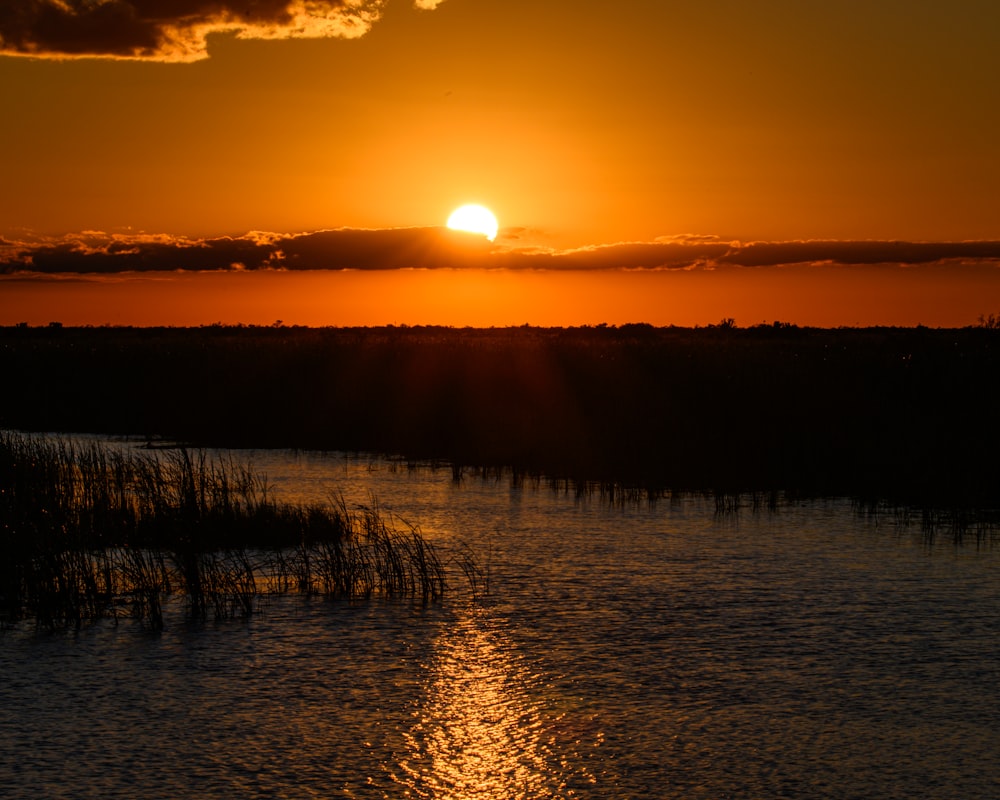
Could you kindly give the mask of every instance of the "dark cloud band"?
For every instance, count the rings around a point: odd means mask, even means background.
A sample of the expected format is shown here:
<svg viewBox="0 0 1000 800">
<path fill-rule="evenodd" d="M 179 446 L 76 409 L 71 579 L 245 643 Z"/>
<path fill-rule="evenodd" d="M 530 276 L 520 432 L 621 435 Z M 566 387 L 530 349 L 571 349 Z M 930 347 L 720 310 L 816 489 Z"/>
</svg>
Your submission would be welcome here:
<svg viewBox="0 0 1000 800">
<path fill-rule="evenodd" d="M 752 243 L 735 247 L 722 258 L 723 262 L 747 267 L 780 264 L 826 262 L 845 264 L 920 264 L 955 259 L 1000 259 L 1000 243 L 989 241 L 930 243 L 891 241 L 802 241 L 772 243 L 766 242 Z"/>
<path fill-rule="evenodd" d="M 292 270 L 365 270 L 458 268 L 561 269 L 678 269 L 732 267 L 754 268 L 806 263 L 829 263 L 845 265 L 895 264 L 904 266 L 953 261 L 1000 262 L 1000 241 L 923 243 L 862 241 L 816 241 L 736 243 L 705 237 L 684 237 L 648 243 L 627 243 L 565 251 L 545 251 L 494 247 L 483 237 L 438 227 L 372 230 L 344 229 L 297 234 L 249 233 L 244 236 L 195 239 L 161 236 L 119 236 L 93 232 L 51 240 L 16 241 L 0 239 L 0 273 L 103 274 L 126 272 L 287 269 Z"/>
<path fill-rule="evenodd" d="M 174 237 L 112 236 L 90 232 L 53 241 L 17 242 L 0 239 L 0 272 L 77 273 L 104 274 L 131 271 L 177 271 L 285 269 L 292 270 L 346 269 L 377 270 L 408 268 L 461 267 L 480 266 L 489 254 L 489 242 L 483 237 L 442 228 L 400 228 L 379 230 L 340 229 L 293 235 L 251 233 L 241 237 L 225 237 L 194 240 Z"/>
</svg>

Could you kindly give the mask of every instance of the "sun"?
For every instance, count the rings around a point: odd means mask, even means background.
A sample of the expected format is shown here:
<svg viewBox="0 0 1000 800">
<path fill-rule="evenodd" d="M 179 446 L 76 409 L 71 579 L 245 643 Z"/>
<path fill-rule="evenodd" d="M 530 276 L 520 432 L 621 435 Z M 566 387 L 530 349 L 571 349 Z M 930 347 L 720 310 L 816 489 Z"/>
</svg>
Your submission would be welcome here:
<svg viewBox="0 0 1000 800">
<path fill-rule="evenodd" d="M 499 229 L 496 217 L 488 208 L 477 204 L 466 204 L 455 210 L 448 219 L 447 227 L 451 229 L 481 234 L 491 241 L 495 239 Z"/>
</svg>

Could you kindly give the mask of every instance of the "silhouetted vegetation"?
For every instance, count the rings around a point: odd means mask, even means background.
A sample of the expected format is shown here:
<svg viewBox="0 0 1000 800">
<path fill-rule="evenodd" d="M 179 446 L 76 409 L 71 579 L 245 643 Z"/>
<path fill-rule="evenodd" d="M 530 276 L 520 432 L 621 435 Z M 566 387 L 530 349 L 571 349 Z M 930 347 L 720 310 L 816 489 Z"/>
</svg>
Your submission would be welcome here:
<svg viewBox="0 0 1000 800">
<path fill-rule="evenodd" d="M 233 460 L 216 460 L 182 449 L 146 454 L 98 445 L 74 446 L 64 440 L 0 434 L 0 626 L 28 618 L 46 627 L 73 625 L 102 617 L 136 616 L 155 628 L 163 626 L 163 600 L 171 594 L 183 595 L 190 617 L 249 615 L 264 595 L 291 592 L 361 599 L 376 595 L 438 600 L 444 591 L 446 570 L 435 549 L 414 529 L 394 530 L 374 506 L 353 512 L 342 501 L 330 506 L 302 507 L 276 502 L 269 496 L 264 478 Z M 457 565 L 473 582 L 479 578 L 475 564 L 463 553 Z"/>
<path fill-rule="evenodd" d="M 920 328 L 810 329 L 779 323 L 740 329 L 726 319 L 722 324 L 701 329 L 622 327 L 475 329 L 422 328 L 323 329 L 213 326 L 196 329 L 8 328 L 0 330 L 0 370 L 8 387 L 0 398 L 0 427 L 145 435 L 201 445 L 311 448 L 365 451 L 447 461 L 460 473 L 463 467 L 504 466 L 518 472 L 656 490 L 848 495 L 935 506 L 1000 506 L 1000 419 L 995 411 L 1000 383 L 1000 331 L 989 325 L 950 330 Z"/>
</svg>

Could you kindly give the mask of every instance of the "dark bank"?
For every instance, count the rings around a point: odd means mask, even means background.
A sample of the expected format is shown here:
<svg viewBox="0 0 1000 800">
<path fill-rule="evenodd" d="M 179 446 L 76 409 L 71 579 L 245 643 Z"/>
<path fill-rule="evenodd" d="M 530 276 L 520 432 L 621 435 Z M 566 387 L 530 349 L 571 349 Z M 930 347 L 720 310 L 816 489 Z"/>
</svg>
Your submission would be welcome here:
<svg viewBox="0 0 1000 800">
<path fill-rule="evenodd" d="M 641 324 L 616 327 L 469 329 L 433 327 L 327 328 L 212 326 L 197 328 L 115 328 L 9 327 L 0 329 L 0 369 L 6 387 L 0 398 L 0 426 L 10 429 L 128 434 L 208 446 L 297 448 L 363 451 L 445 461 L 461 467 L 503 467 L 521 473 L 611 484 L 648 491 L 784 492 L 794 495 L 839 495 L 933 507 L 994 508 L 1000 505 L 1000 428 L 994 408 L 1000 381 L 1000 333 L 987 325 L 958 329 L 897 328 L 831 329 L 800 328 L 781 323 L 738 329 L 727 322 L 705 328 L 657 328 Z"/>
</svg>

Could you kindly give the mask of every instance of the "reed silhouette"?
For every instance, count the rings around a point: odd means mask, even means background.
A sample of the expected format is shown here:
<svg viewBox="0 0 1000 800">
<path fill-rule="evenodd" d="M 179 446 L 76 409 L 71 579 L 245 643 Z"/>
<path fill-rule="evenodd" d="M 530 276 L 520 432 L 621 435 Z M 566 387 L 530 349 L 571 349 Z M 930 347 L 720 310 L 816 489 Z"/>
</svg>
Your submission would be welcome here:
<svg viewBox="0 0 1000 800">
<path fill-rule="evenodd" d="M 252 614 L 266 595 L 291 592 L 347 598 L 412 597 L 428 603 L 443 596 L 449 566 L 415 528 L 395 529 L 374 504 L 352 511 L 341 498 L 326 506 L 303 507 L 274 501 L 263 477 L 233 459 L 210 459 L 203 453 L 179 449 L 152 454 L 112 448 L 98 444 L 74 445 L 65 440 L 0 433 L 0 626 L 28 618 L 45 627 L 74 626 L 96 618 L 134 616 L 156 629 L 164 626 L 163 603 L 171 594 L 183 596 L 189 617 L 199 619 Z M 470 553 L 457 552 L 453 564 L 471 580 L 479 575 Z"/>
</svg>

